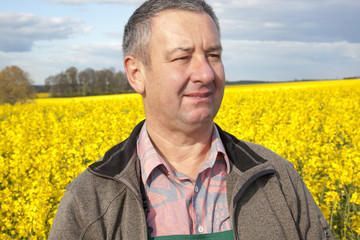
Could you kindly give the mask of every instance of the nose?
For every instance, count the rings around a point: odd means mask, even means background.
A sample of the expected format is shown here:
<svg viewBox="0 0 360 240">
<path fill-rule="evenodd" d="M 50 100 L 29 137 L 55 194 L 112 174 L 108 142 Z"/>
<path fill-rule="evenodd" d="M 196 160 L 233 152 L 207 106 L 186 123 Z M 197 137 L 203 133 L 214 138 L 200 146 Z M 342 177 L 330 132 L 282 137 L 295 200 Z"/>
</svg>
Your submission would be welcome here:
<svg viewBox="0 0 360 240">
<path fill-rule="evenodd" d="M 213 68 L 208 60 L 205 56 L 203 56 L 196 58 L 196 59 L 193 63 L 191 75 L 191 81 L 196 82 L 200 82 L 205 85 L 213 81 L 215 77 L 214 69 Z"/>
</svg>

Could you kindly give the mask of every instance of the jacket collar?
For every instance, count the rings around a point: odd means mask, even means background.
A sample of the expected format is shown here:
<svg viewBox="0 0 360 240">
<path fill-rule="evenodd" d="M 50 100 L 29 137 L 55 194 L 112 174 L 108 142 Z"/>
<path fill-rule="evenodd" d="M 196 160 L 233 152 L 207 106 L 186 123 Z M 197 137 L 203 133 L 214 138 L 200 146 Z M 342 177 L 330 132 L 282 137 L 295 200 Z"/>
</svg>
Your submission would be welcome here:
<svg viewBox="0 0 360 240">
<path fill-rule="evenodd" d="M 128 164 L 130 160 L 136 152 L 136 145 L 137 137 L 145 121 L 144 119 L 135 127 L 130 135 L 127 139 L 120 143 L 114 146 L 109 150 L 105 154 L 103 158 L 89 166 L 92 171 L 98 174 L 109 177 L 114 177 L 120 174 L 123 170 Z M 234 136 L 224 131 L 216 124 L 221 139 L 225 148 L 227 154 L 231 163 L 242 172 L 244 172 L 258 165 L 266 162 L 266 160 L 261 157 L 249 148 L 245 142 L 239 140 Z"/>
<path fill-rule="evenodd" d="M 135 127 L 128 138 L 122 142 L 114 146 L 109 150 L 105 154 L 103 158 L 96 162 L 90 165 L 89 168 L 94 172 L 101 175 L 113 178 L 119 175 L 128 164 L 131 159 L 136 151 L 136 145 L 137 137 L 145 121 L 144 119 Z"/>
<path fill-rule="evenodd" d="M 220 136 L 227 153 L 232 163 L 236 167 L 242 172 L 244 172 L 251 168 L 252 168 L 258 165 L 266 162 L 267 161 L 257 154 L 243 141 L 238 140 L 235 136 L 223 131 L 218 125 L 216 125 L 219 131 Z"/>
</svg>

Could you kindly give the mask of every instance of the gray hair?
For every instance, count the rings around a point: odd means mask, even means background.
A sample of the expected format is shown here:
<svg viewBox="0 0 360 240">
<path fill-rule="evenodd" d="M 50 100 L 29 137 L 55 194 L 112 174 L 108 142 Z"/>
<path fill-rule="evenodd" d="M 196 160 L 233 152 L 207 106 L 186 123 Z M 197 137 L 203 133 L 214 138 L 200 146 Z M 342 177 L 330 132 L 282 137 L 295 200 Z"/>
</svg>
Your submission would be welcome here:
<svg viewBox="0 0 360 240">
<path fill-rule="evenodd" d="M 124 31 L 122 47 L 124 56 L 132 55 L 140 60 L 146 66 L 150 66 L 150 54 L 149 45 L 151 30 L 152 17 L 160 13 L 161 11 L 173 9 L 178 10 L 182 10 L 195 12 L 206 13 L 211 17 L 220 33 L 219 22 L 211 6 L 207 4 L 204 0 L 147 0 L 138 8 L 135 11 L 126 24 Z"/>
</svg>

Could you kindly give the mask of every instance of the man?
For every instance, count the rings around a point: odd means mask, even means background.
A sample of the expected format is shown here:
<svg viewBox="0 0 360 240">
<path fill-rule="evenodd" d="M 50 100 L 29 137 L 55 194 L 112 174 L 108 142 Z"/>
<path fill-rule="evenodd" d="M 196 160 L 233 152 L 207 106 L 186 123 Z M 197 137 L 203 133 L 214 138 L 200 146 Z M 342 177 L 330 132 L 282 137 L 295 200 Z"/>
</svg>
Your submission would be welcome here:
<svg viewBox="0 0 360 240">
<path fill-rule="evenodd" d="M 306 187 L 291 164 L 274 153 L 261 146 L 241 141 L 220 129 L 213 121 L 220 107 L 224 91 L 225 77 L 221 56 L 222 50 L 218 20 L 209 5 L 199 0 L 148 0 L 134 12 L 125 28 L 123 44 L 124 64 L 130 85 L 143 97 L 146 120 L 135 127 L 128 139 L 110 149 L 103 158 L 93 164 L 70 184 L 59 206 L 49 239 L 146 239 L 150 238 L 173 239 L 322 239 L 333 238 L 325 219 Z"/>
</svg>

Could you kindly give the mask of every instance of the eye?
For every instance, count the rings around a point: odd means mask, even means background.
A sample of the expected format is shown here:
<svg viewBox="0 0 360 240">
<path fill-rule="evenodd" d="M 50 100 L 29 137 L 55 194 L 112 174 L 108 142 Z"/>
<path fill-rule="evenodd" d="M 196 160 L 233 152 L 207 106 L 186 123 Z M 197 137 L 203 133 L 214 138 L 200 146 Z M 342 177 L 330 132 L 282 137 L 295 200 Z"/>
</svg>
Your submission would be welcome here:
<svg viewBox="0 0 360 240">
<path fill-rule="evenodd" d="M 212 53 L 211 54 L 207 54 L 207 58 L 210 60 L 215 60 L 213 61 L 217 60 L 215 61 L 220 60 L 221 60 L 221 55 L 220 54 Z"/>
<path fill-rule="evenodd" d="M 187 56 L 182 56 L 177 58 L 173 61 L 176 61 L 181 60 L 179 61 L 183 60 L 187 60 L 191 57 Z"/>
<path fill-rule="evenodd" d="M 183 55 L 185 56 L 176 57 L 170 62 L 172 62 L 180 64 L 185 64 L 189 62 L 191 58 L 191 56 L 189 55 Z"/>
</svg>

